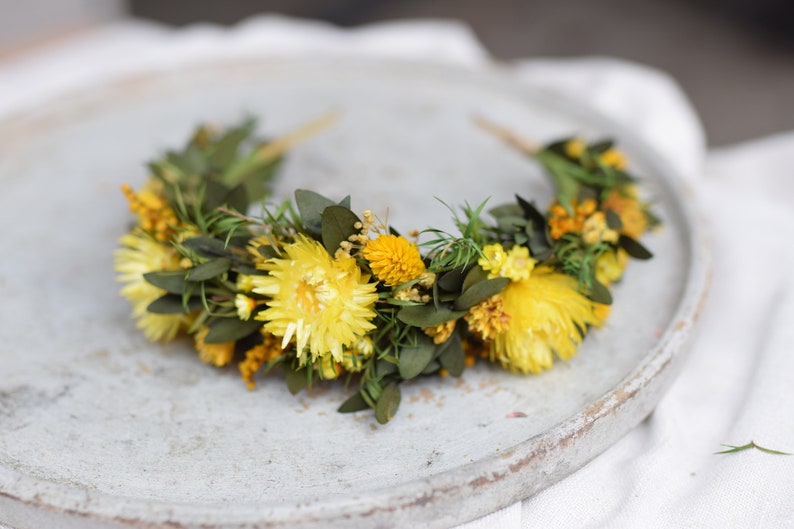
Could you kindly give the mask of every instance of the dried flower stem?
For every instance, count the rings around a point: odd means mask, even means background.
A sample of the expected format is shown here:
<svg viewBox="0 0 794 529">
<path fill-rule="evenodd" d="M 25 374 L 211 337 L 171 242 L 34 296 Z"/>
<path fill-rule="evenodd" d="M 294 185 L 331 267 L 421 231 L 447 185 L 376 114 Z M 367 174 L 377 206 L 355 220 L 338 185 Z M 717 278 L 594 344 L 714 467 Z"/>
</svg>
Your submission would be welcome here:
<svg viewBox="0 0 794 529">
<path fill-rule="evenodd" d="M 540 146 L 536 143 L 520 136 L 508 129 L 502 126 L 488 120 L 480 116 L 475 115 L 472 119 L 477 126 L 500 139 L 509 145 L 527 154 L 533 154 L 540 150 Z"/>
</svg>

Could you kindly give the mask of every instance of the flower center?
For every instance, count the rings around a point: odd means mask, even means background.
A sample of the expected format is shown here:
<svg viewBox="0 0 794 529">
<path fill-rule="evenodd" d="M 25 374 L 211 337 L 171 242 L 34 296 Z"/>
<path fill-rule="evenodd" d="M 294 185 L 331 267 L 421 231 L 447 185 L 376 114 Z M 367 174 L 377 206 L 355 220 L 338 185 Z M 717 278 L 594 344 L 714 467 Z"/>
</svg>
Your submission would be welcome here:
<svg viewBox="0 0 794 529">
<path fill-rule="evenodd" d="M 300 280 L 297 285 L 296 290 L 297 305 L 301 310 L 307 313 L 316 314 L 321 310 L 322 305 L 318 299 L 316 290 L 314 285 L 304 280 Z"/>
</svg>

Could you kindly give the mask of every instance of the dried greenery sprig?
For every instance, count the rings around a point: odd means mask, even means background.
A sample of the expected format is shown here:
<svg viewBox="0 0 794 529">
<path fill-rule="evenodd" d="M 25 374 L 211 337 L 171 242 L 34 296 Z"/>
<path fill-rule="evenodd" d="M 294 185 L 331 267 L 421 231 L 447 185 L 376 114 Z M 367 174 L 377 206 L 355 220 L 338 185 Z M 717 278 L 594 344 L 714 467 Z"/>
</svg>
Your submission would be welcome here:
<svg viewBox="0 0 794 529">
<path fill-rule="evenodd" d="M 645 260 L 652 256 L 637 240 L 645 231 L 659 222 L 639 195 L 623 155 L 609 142 L 588 143 L 572 138 L 538 147 L 481 118 L 476 123 L 545 166 L 556 189 L 556 199 L 544 210 L 516 194 L 516 202 L 486 209 L 488 201 L 451 210 L 459 236 L 430 228 L 406 238 L 367 210 L 355 213 L 349 196 L 337 202 L 309 190 L 296 190 L 294 200 L 273 206 L 266 203 L 269 187 L 285 151 L 330 123 L 332 117 L 325 117 L 272 142 L 255 142 L 253 119 L 221 133 L 201 126 L 182 150 L 170 152 L 149 164 L 152 176 L 140 191 L 123 186 L 137 222 L 121 239 L 115 266 L 139 327 L 151 340 L 169 340 L 181 333 L 192 335 L 200 359 L 217 367 L 235 363 L 251 389 L 256 377 L 279 367 L 291 392 L 298 392 L 320 379 L 340 379 L 359 388 L 340 408 L 341 413 L 372 408 L 379 423 L 389 422 L 399 407 L 401 383 L 422 376 L 459 376 L 478 359 L 487 359 L 517 373 L 538 373 L 551 367 L 555 358 L 573 357 L 589 328 L 603 324 L 609 311 L 611 285 L 620 279 L 629 256 Z M 263 203 L 262 213 L 254 217 L 247 211 L 253 203 Z"/>
</svg>

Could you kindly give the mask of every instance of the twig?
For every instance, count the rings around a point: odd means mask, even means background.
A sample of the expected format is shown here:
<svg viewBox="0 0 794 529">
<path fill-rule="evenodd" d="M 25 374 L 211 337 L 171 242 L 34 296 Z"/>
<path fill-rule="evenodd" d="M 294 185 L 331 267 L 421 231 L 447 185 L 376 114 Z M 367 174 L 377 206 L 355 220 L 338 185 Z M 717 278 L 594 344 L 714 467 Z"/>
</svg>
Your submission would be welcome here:
<svg viewBox="0 0 794 529">
<path fill-rule="evenodd" d="M 500 139 L 509 145 L 527 154 L 533 154 L 540 150 L 540 146 L 536 143 L 520 136 L 508 129 L 486 119 L 481 116 L 475 115 L 472 119 L 477 126 Z"/>
<path fill-rule="evenodd" d="M 317 119 L 301 126 L 298 128 L 275 140 L 268 143 L 260 148 L 256 154 L 256 157 L 259 162 L 268 163 L 276 159 L 296 145 L 323 130 L 333 124 L 338 118 L 338 112 L 330 112 Z"/>
</svg>

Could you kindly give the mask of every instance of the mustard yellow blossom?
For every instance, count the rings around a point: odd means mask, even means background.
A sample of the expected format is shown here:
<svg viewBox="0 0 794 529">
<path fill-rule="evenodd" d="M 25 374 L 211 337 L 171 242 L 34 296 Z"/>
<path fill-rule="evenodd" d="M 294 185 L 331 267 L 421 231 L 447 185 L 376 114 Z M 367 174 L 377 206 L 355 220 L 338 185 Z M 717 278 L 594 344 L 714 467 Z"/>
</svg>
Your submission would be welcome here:
<svg viewBox="0 0 794 529">
<path fill-rule="evenodd" d="M 586 143 L 582 139 L 576 138 L 566 142 L 564 146 L 565 153 L 570 157 L 576 159 L 580 158 L 586 147 Z"/>
<path fill-rule="evenodd" d="M 425 266 L 417 246 L 406 238 L 389 234 L 381 234 L 375 239 L 369 240 L 362 251 L 362 255 L 368 261 L 375 276 L 387 286 L 396 286 L 420 277 L 426 270 Z"/>
<path fill-rule="evenodd" d="M 129 210 L 136 214 L 139 227 L 160 241 L 167 241 L 175 234 L 180 224 L 178 218 L 165 197 L 162 183 L 154 178 L 150 178 L 145 186 L 137 193 L 127 184 L 122 185 L 122 190 L 129 203 Z"/>
<path fill-rule="evenodd" d="M 602 205 L 603 209 L 612 211 L 618 214 L 622 225 L 619 232 L 637 240 L 648 229 L 648 220 L 642 205 L 636 196 L 633 187 L 628 187 L 621 192 L 616 190 L 611 192 L 604 201 Z"/>
<path fill-rule="evenodd" d="M 618 170 L 625 170 L 628 164 L 628 160 L 624 153 L 614 148 L 610 148 L 603 152 L 600 156 L 603 163 Z"/>
<path fill-rule="evenodd" d="M 468 313 L 464 317 L 471 331 L 479 335 L 481 339 L 488 340 L 492 338 L 496 335 L 507 331 L 509 325 L 510 317 L 504 310 L 504 302 L 501 296 L 495 295 L 477 304 L 470 308 Z"/>
<path fill-rule="evenodd" d="M 150 272 L 176 270 L 180 269 L 180 256 L 171 246 L 158 241 L 139 228 L 119 238 L 120 249 L 115 250 L 114 270 L 119 274 L 117 280 L 125 284 L 120 292 L 132 305 L 132 317 L 137 320 L 137 327 L 143 330 L 146 337 L 153 341 L 168 341 L 173 339 L 179 331 L 189 325 L 190 317 L 185 314 L 160 314 L 147 312 L 147 306 L 168 292 L 149 283 L 143 276 Z"/>
<path fill-rule="evenodd" d="M 579 203 L 574 200 L 573 207 L 573 216 L 560 204 L 555 202 L 550 208 L 550 217 L 548 222 L 550 229 L 550 236 L 554 239 L 558 239 L 567 233 L 572 232 L 578 233 L 582 231 L 583 225 L 587 218 L 595 212 L 597 207 L 596 201 L 592 199 L 587 199 Z"/>
<path fill-rule="evenodd" d="M 210 329 L 205 326 L 194 335 L 195 348 L 199 355 L 200 360 L 206 363 L 219 367 L 226 365 L 232 361 L 235 347 L 235 342 L 215 343 L 206 343 L 205 339 Z"/>
<path fill-rule="evenodd" d="M 248 389 L 251 390 L 255 388 L 254 374 L 266 363 L 276 358 L 282 354 L 283 350 L 278 339 L 271 334 L 263 331 L 262 333 L 262 343 L 256 345 L 246 351 L 244 360 L 238 363 L 238 367 L 242 378 L 247 384 Z"/>
<path fill-rule="evenodd" d="M 455 328 L 456 320 L 452 320 L 430 327 L 426 327 L 422 329 L 425 334 L 433 339 L 434 344 L 440 344 L 446 342 L 452 334 Z"/>
<path fill-rule="evenodd" d="M 565 360 L 575 355 L 583 337 L 581 331 L 592 325 L 600 325 L 601 321 L 595 314 L 592 302 L 578 292 L 576 279 L 544 266 L 535 269 L 529 279 L 510 283 L 499 295 L 503 300 L 504 310 L 510 317 L 507 330 L 498 334 L 493 338 L 490 348 L 491 358 L 512 371 L 526 373 L 537 373 L 552 366 L 554 354 Z"/>
<path fill-rule="evenodd" d="M 296 242 L 284 248 L 285 258 L 270 259 L 258 267 L 270 273 L 253 277 L 254 292 L 272 298 L 267 302 L 268 308 L 256 314 L 256 319 L 264 321 L 265 330 L 283 338 L 281 346 L 285 348 L 294 338 L 299 359 L 306 364 L 307 348 L 312 362 L 329 354 L 337 361 L 341 361 L 344 349 L 350 346 L 369 331 L 376 327 L 370 321 L 376 316 L 373 306 L 378 297 L 375 283 L 368 282 L 369 278 L 362 274 L 354 258 L 348 257 L 333 259 L 319 242 L 300 236 Z"/>
</svg>

